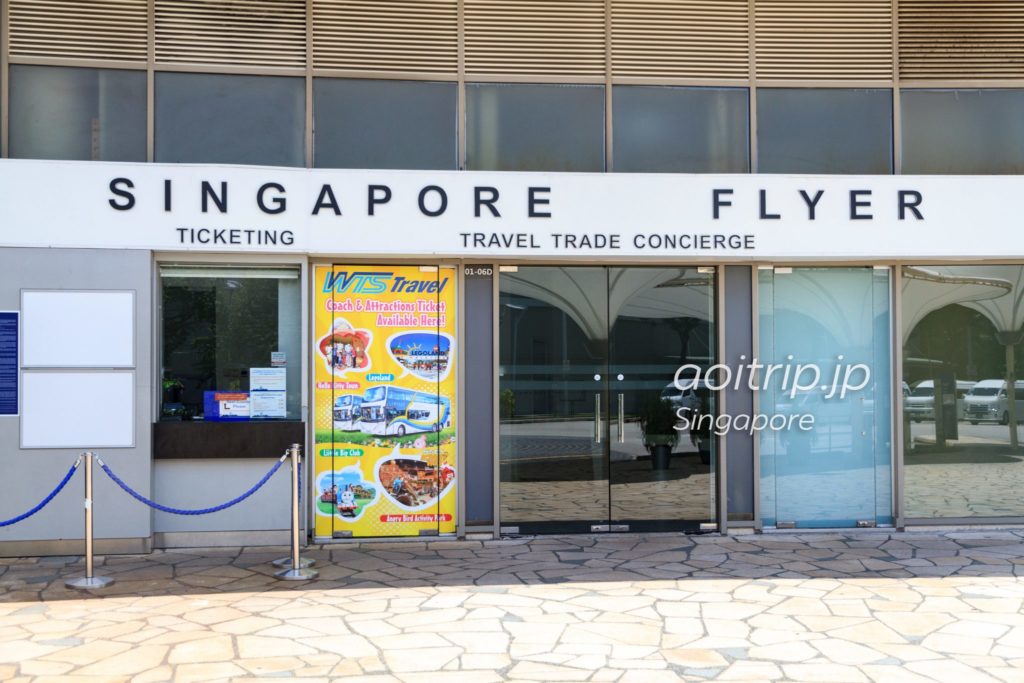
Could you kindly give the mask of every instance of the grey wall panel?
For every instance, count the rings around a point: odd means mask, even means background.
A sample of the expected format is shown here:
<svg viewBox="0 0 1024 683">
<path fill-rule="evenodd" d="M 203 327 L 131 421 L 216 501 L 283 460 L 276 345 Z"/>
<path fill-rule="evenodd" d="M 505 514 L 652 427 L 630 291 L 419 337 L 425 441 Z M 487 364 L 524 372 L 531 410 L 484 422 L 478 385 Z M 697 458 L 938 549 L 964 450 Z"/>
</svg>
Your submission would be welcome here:
<svg viewBox="0 0 1024 683">
<path fill-rule="evenodd" d="M 751 270 L 749 266 L 725 266 L 725 273 L 725 332 L 725 342 L 724 357 L 720 360 L 733 368 L 750 362 L 753 356 L 752 341 L 752 319 Z M 726 486 L 729 518 L 736 520 L 752 520 L 754 506 L 753 455 L 753 439 L 748 432 L 733 430 L 728 433 Z M 733 415 L 753 414 L 753 393 L 745 383 L 737 390 L 732 387 L 727 390 L 726 402 L 728 412 Z"/>
<path fill-rule="evenodd" d="M 464 412 L 465 418 L 463 447 L 465 451 L 463 481 L 466 498 L 466 525 L 492 524 L 494 491 L 493 444 L 494 417 L 493 410 L 494 373 L 492 316 L 494 315 L 493 304 L 492 277 L 466 277 L 464 299 L 465 311 L 464 368 L 465 378 Z"/>
<path fill-rule="evenodd" d="M 151 257 L 149 251 L 0 248 L 0 310 L 19 310 L 21 289 L 112 290 L 135 290 L 135 329 L 135 448 L 100 450 L 99 454 L 120 476 L 144 495 L 150 493 L 151 471 L 152 364 Z M 37 504 L 58 482 L 79 453 L 78 449 L 20 450 L 19 418 L 0 416 L 0 519 L 7 519 Z M 18 524 L 0 529 L 0 541 L 69 539 L 82 538 L 83 474 L 77 473 L 66 489 L 37 515 Z M 95 538 L 150 537 L 152 516 L 148 509 L 122 492 L 97 468 L 95 474 Z M 53 396 L 53 420 L 58 420 L 77 403 L 90 400 L 89 396 Z M 68 330 L 68 343 L 74 343 L 74 330 Z"/>
<path fill-rule="evenodd" d="M 242 458 L 238 459 L 215 459 L 159 460 L 155 462 L 154 479 L 154 498 L 163 504 L 181 508 L 201 508 L 220 504 L 234 498 L 250 488 L 273 466 L 274 460 L 270 458 Z M 290 529 L 290 464 L 286 462 L 260 490 L 238 505 L 209 515 L 197 516 L 182 516 L 159 512 L 154 513 L 154 532 L 169 532 L 241 531 Z"/>
</svg>

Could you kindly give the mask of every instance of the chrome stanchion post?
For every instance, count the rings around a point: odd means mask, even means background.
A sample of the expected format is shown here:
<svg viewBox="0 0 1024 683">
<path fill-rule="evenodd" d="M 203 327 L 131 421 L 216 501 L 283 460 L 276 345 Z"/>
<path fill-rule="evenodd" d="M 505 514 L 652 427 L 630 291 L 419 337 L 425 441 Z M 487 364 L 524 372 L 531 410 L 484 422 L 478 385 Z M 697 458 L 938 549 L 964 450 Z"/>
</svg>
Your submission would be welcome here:
<svg viewBox="0 0 1024 683">
<path fill-rule="evenodd" d="M 292 480 L 293 495 L 292 518 L 292 538 L 297 538 L 299 534 L 295 533 L 298 528 L 296 521 L 297 511 L 300 509 L 301 499 L 297 505 L 294 491 L 298 490 L 296 461 L 292 461 L 292 469 L 293 473 Z M 293 557 L 291 553 L 287 556 L 273 561 L 271 565 L 281 568 L 293 568 Z M 290 460 L 298 456 L 298 466 L 301 467 L 300 447 L 298 444 L 292 444 L 286 453 Z M 315 564 L 315 560 L 310 558 L 299 558 L 298 568 L 302 569 L 310 567 Z"/>
<path fill-rule="evenodd" d="M 64 583 L 68 588 L 85 589 L 103 588 L 115 582 L 113 578 L 102 576 L 94 576 L 93 539 L 93 469 L 94 453 L 87 452 L 82 455 L 84 461 L 85 499 L 84 503 L 85 513 L 85 561 L 86 569 L 84 577 L 69 580 Z"/>
<path fill-rule="evenodd" d="M 303 560 L 300 556 L 300 515 L 299 492 L 299 469 L 301 465 L 300 448 L 299 444 L 293 444 L 289 449 L 291 467 L 291 554 L 286 564 L 280 561 L 273 563 L 278 566 L 286 566 L 287 568 L 275 573 L 276 577 L 285 580 L 308 580 L 318 577 L 318 571 L 308 568 L 313 562 L 309 560 Z"/>
</svg>

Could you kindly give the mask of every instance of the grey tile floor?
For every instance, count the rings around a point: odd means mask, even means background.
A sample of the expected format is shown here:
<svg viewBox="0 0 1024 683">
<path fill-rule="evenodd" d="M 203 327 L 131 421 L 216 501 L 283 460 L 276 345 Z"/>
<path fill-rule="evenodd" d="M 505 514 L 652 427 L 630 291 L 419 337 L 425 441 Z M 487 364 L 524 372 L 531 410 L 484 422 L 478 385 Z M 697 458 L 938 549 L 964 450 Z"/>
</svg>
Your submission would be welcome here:
<svg viewBox="0 0 1024 683">
<path fill-rule="evenodd" d="M 0 681 L 205 681 L 284 677 L 290 680 L 457 681 L 743 681 L 1024 681 L 1024 532 L 991 530 L 938 533 L 818 533 L 732 536 L 622 535 L 316 546 L 307 553 L 318 560 L 319 580 L 297 584 L 275 581 L 269 561 L 284 554 L 283 547 L 159 551 L 149 555 L 102 557 L 97 570 L 118 579 L 112 587 L 88 595 L 66 590 L 62 581 L 83 571 L 80 558 L 0 559 Z"/>
</svg>

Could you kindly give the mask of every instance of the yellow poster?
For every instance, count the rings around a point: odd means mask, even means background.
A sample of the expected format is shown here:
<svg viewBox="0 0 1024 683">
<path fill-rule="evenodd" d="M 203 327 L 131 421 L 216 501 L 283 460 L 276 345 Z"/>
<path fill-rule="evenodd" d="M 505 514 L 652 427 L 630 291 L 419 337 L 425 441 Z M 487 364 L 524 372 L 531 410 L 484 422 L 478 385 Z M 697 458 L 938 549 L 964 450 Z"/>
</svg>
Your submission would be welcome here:
<svg viewBox="0 0 1024 683">
<path fill-rule="evenodd" d="M 455 320 L 456 280 L 454 268 L 410 266 L 334 266 L 314 268 L 314 455 L 315 535 L 322 538 L 404 536 L 454 533 L 456 527 Z"/>
</svg>

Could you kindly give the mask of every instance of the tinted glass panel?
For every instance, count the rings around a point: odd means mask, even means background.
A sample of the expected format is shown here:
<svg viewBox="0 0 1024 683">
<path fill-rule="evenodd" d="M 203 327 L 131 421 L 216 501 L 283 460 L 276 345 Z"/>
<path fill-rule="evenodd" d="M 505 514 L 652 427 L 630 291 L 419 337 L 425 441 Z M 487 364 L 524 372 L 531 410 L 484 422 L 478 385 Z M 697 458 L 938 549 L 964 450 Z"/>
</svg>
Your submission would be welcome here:
<svg viewBox="0 0 1024 683">
<path fill-rule="evenodd" d="M 904 90 L 901 94 L 903 173 L 1012 174 L 1024 173 L 1024 90 Z"/>
<path fill-rule="evenodd" d="M 759 355 L 765 371 L 755 380 L 761 391 L 760 412 L 771 416 L 768 428 L 760 430 L 761 515 L 765 526 L 827 527 L 851 527 L 863 524 L 891 524 L 891 408 L 890 286 L 888 270 L 860 267 L 806 268 L 758 269 Z"/>
<path fill-rule="evenodd" d="M 304 165 L 304 82 L 302 78 L 262 76 L 169 73 L 157 73 L 155 85 L 155 157 L 158 162 L 223 163 L 299 166 Z"/>
<path fill-rule="evenodd" d="M 892 95 L 888 90 L 818 89 L 758 89 L 758 171 L 780 173 L 886 174 L 892 172 Z"/>
<path fill-rule="evenodd" d="M 301 375 L 299 370 L 301 314 L 298 270 L 287 268 L 235 268 L 188 266 L 161 266 L 162 307 L 162 420 L 201 420 L 300 419 Z"/>
<path fill-rule="evenodd" d="M 314 127 L 315 163 L 316 167 L 343 168 L 457 169 L 457 85 L 453 83 L 360 80 L 319 78 L 314 81 Z"/>
<path fill-rule="evenodd" d="M 730 88 L 690 88 L 627 86 L 617 86 L 613 89 L 614 107 L 613 129 L 614 139 L 614 170 L 646 172 L 745 172 L 749 171 L 748 154 L 748 97 L 746 89 Z"/>
<path fill-rule="evenodd" d="M 467 168 L 474 170 L 599 171 L 604 170 L 604 86 L 476 84 L 467 84 L 466 89 L 467 123 Z"/>
<path fill-rule="evenodd" d="M 1024 435 L 1019 426 L 1024 419 L 1024 346 L 1020 334 L 1024 323 L 1024 266 L 1014 265 L 926 266 L 903 267 L 903 381 L 905 516 L 915 518 L 1021 516 L 1024 512 L 1024 461 L 1018 446 Z M 925 396 L 916 390 L 921 387 L 935 387 Z M 1016 392 L 1006 392 L 1006 386 L 1016 386 Z"/>
<path fill-rule="evenodd" d="M 141 71 L 11 65 L 10 70 L 10 157 L 19 158 L 125 161 L 146 161 L 146 73 Z"/>
</svg>

